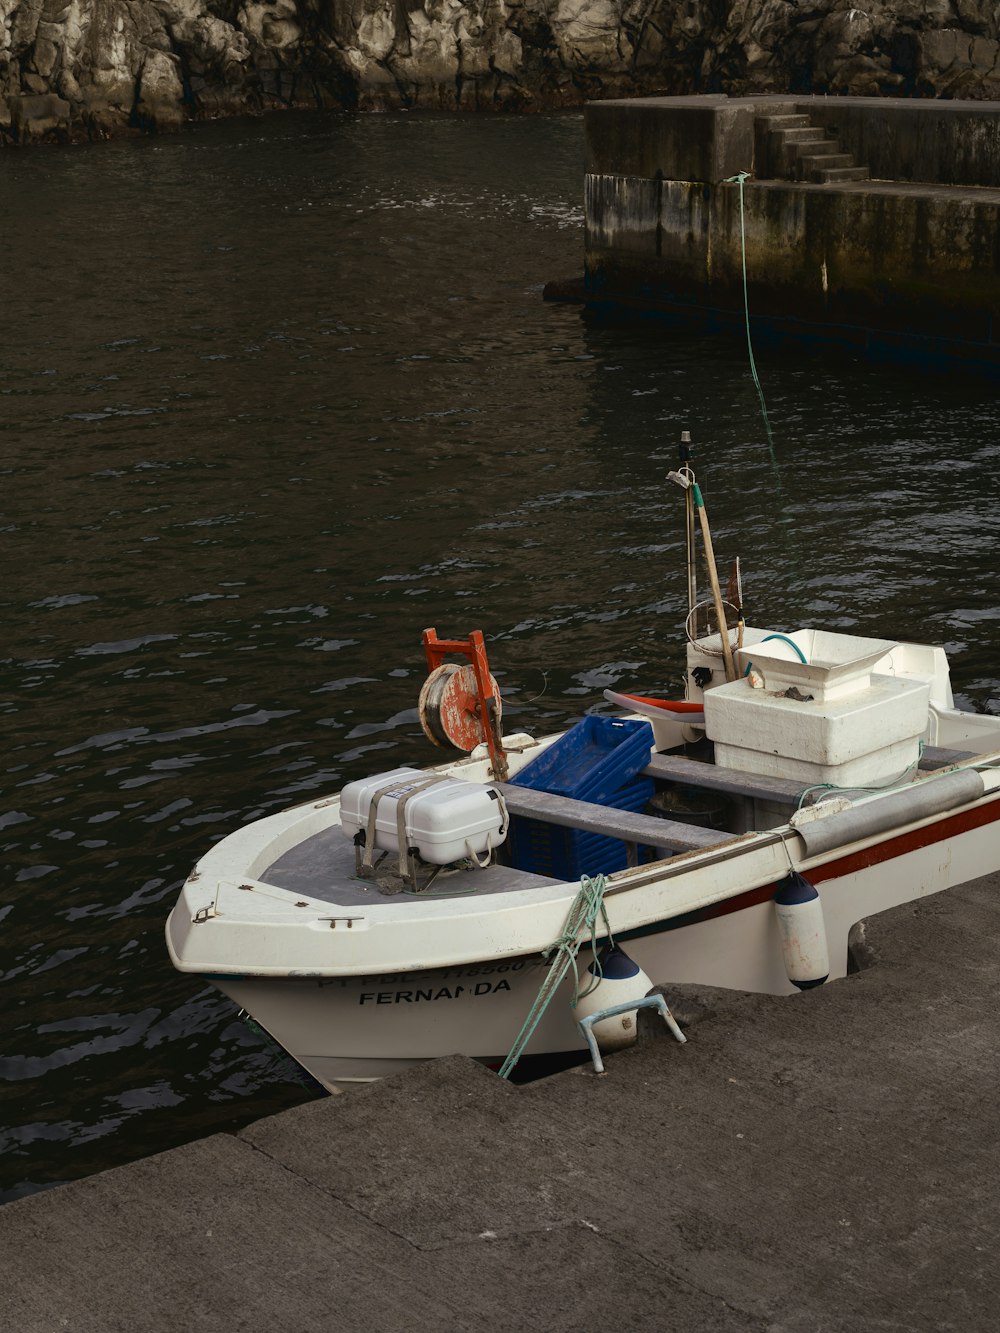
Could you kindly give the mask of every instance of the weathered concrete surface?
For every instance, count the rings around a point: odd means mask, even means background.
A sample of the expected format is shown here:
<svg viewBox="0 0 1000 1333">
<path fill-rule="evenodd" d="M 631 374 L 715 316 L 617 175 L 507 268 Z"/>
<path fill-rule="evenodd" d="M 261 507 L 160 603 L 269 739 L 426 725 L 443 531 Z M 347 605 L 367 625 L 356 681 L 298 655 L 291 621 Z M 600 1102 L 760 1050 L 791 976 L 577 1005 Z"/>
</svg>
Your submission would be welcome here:
<svg viewBox="0 0 1000 1333">
<path fill-rule="evenodd" d="M 750 309 L 756 327 L 817 341 L 845 341 L 862 352 L 961 361 L 994 374 L 1000 370 L 1000 103 L 916 103 L 898 99 L 738 98 L 709 96 L 604 101 L 586 110 L 585 247 L 583 283 L 550 285 L 547 296 L 667 312 L 683 321 L 744 330 L 744 261 Z M 750 173 L 742 188 L 731 181 L 740 171 Z"/>
<path fill-rule="evenodd" d="M 674 988 L 675 1012 L 691 1023 L 684 1047 L 654 1029 L 638 1046 L 609 1060 L 607 1077 L 577 1071 L 519 1089 L 460 1056 L 430 1064 L 343 1097 L 312 1103 L 253 1125 L 0 1208 L 0 1327 L 21 1333 L 136 1333 L 184 1329 L 245 1330 L 577 1330 L 599 1321 L 630 1329 L 756 1330 L 777 1333 L 994 1329 L 1000 1293 L 997 1089 L 1000 875 L 889 913 L 867 929 L 874 965 L 845 981 L 789 999 Z"/>
<path fill-rule="evenodd" d="M 843 147 L 868 166 L 873 179 L 999 188 L 1000 184 L 1000 102 L 918 100 L 889 98 L 879 100 L 878 114 L 873 117 L 869 98 L 846 97 L 833 99 L 794 99 L 793 109 L 807 110 L 813 122 L 835 135 Z"/>
<path fill-rule="evenodd" d="M 586 185 L 586 268 L 589 290 L 599 297 L 645 293 L 655 298 L 728 308 L 743 316 L 743 254 L 745 258 L 752 315 L 872 329 L 900 329 L 1000 349 L 1000 190 L 963 191 L 953 187 L 900 187 L 880 182 L 851 183 L 839 189 L 765 181 L 746 185 L 742 205 L 736 184 L 709 191 L 700 183 L 589 176 Z"/>
<path fill-rule="evenodd" d="M 825 129 L 879 180 L 1000 188 L 1000 101 L 930 100 L 895 98 L 754 95 L 742 98 L 717 94 L 601 100 L 586 109 L 586 172 L 596 174 L 617 174 L 714 184 L 741 169 L 760 177 L 781 175 L 767 159 L 754 124 L 776 114 L 806 114 L 812 125 Z"/>
</svg>

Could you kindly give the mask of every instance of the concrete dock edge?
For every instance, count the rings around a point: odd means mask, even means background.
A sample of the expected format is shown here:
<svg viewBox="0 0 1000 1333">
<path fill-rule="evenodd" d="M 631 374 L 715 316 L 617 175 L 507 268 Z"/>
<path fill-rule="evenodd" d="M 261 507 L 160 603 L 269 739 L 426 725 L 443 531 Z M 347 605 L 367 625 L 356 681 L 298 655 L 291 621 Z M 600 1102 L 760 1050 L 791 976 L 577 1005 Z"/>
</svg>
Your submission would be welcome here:
<svg viewBox="0 0 1000 1333">
<path fill-rule="evenodd" d="M 560 1330 L 604 1325 L 633 1330 L 993 1330 L 1000 1296 L 997 1090 L 1000 1041 L 995 1015 L 1000 959 L 996 944 L 1000 874 L 874 918 L 866 930 L 864 971 L 792 999 L 665 985 L 690 1039 L 681 1047 L 653 1022 L 635 1047 L 609 1059 L 605 1078 L 585 1068 L 518 1089 L 462 1056 L 434 1062 L 337 1098 L 327 1099 L 0 1207 L 0 1328 L 16 1333 L 137 1333 L 141 1330 Z"/>
</svg>

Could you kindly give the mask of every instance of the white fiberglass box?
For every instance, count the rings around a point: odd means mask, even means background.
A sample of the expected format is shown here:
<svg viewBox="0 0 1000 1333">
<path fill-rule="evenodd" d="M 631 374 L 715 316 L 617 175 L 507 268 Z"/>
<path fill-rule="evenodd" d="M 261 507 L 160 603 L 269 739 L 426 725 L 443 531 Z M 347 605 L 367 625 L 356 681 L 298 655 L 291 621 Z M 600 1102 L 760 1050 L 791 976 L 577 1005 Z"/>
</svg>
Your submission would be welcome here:
<svg viewBox="0 0 1000 1333">
<path fill-rule="evenodd" d="M 793 687 L 792 692 L 753 687 L 747 677 L 705 692 L 706 735 L 715 742 L 715 763 L 740 771 L 841 786 L 873 785 L 895 780 L 919 760 L 920 741 L 928 722 L 928 682 L 872 675 L 866 687 L 832 699 L 816 699 Z"/>
<path fill-rule="evenodd" d="M 457 779 L 444 779 L 417 790 L 432 775 L 414 768 L 401 768 L 347 784 L 341 793 L 341 827 L 352 837 L 360 830 L 367 831 L 371 807 L 377 797 L 375 844 L 379 850 L 399 853 L 397 804 L 409 795 L 404 808 L 405 833 L 408 847 L 416 849 L 425 862 L 442 866 L 469 856 L 480 856 L 502 843 L 507 833 L 506 810 L 494 788 Z"/>
</svg>

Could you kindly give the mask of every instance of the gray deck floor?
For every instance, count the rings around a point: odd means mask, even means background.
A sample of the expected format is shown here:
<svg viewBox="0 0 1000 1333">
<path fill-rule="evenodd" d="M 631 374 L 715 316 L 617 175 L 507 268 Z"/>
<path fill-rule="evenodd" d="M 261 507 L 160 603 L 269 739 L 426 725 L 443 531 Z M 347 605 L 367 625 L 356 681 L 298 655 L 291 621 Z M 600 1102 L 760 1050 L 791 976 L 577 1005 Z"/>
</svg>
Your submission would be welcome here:
<svg viewBox="0 0 1000 1333">
<path fill-rule="evenodd" d="M 380 896 L 380 889 L 374 881 L 358 878 L 355 874 L 355 853 L 352 839 L 336 824 L 293 847 L 264 871 L 260 878 L 278 887 L 339 906 L 352 907 L 367 903 Z M 446 872 L 438 876 L 430 890 L 434 894 L 454 893 L 458 897 L 472 893 L 495 894 L 558 883 L 556 880 L 497 864 L 485 868 Z M 393 902 L 419 902 L 420 894 L 397 894 L 392 897 Z M 396 857 L 392 856 L 386 863 L 387 870 L 395 865 Z"/>
</svg>

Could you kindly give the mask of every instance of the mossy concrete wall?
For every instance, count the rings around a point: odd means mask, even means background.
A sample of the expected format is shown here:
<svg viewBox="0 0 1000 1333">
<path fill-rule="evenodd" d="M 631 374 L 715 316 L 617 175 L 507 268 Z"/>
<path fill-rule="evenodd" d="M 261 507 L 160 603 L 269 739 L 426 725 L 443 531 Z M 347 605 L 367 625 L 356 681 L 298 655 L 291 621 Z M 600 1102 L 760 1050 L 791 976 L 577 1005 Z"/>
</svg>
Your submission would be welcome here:
<svg viewBox="0 0 1000 1333">
<path fill-rule="evenodd" d="M 588 170 L 585 183 L 586 245 L 585 289 L 591 298 L 675 309 L 703 307 L 735 315 L 743 311 L 743 243 L 751 312 L 755 317 L 823 326 L 830 332 L 860 329 L 972 344 L 1000 365 L 1000 104 L 887 104 L 873 99 L 689 98 L 595 104 L 587 109 Z M 884 178 L 835 184 L 810 184 L 753 176 L 741 187 L 726 180 L 739 170 L 760 170 L 766 116 L 807 110 L 813 125 L 839 129 L 841 145 Z"/>
<path fill-rule="evenodd" d="M 743 228 L 751 312 L 821 322 L 851 323 L 978 340 L 993 341 L 1000 307 L 1000 197 L 990 202 L 943 193 L 897 189 L 835 190 L 767 181 L 744 185 Z M 701 183 L 590 175 L 586 184 L 586 270 L 591 289 L 609 295 L 611 288 L 631 297 L 644 294 L 725 307 L 742 304 L 743 276 L 739 187 L 734 184 L 710 187 Z"/>
</svg>

